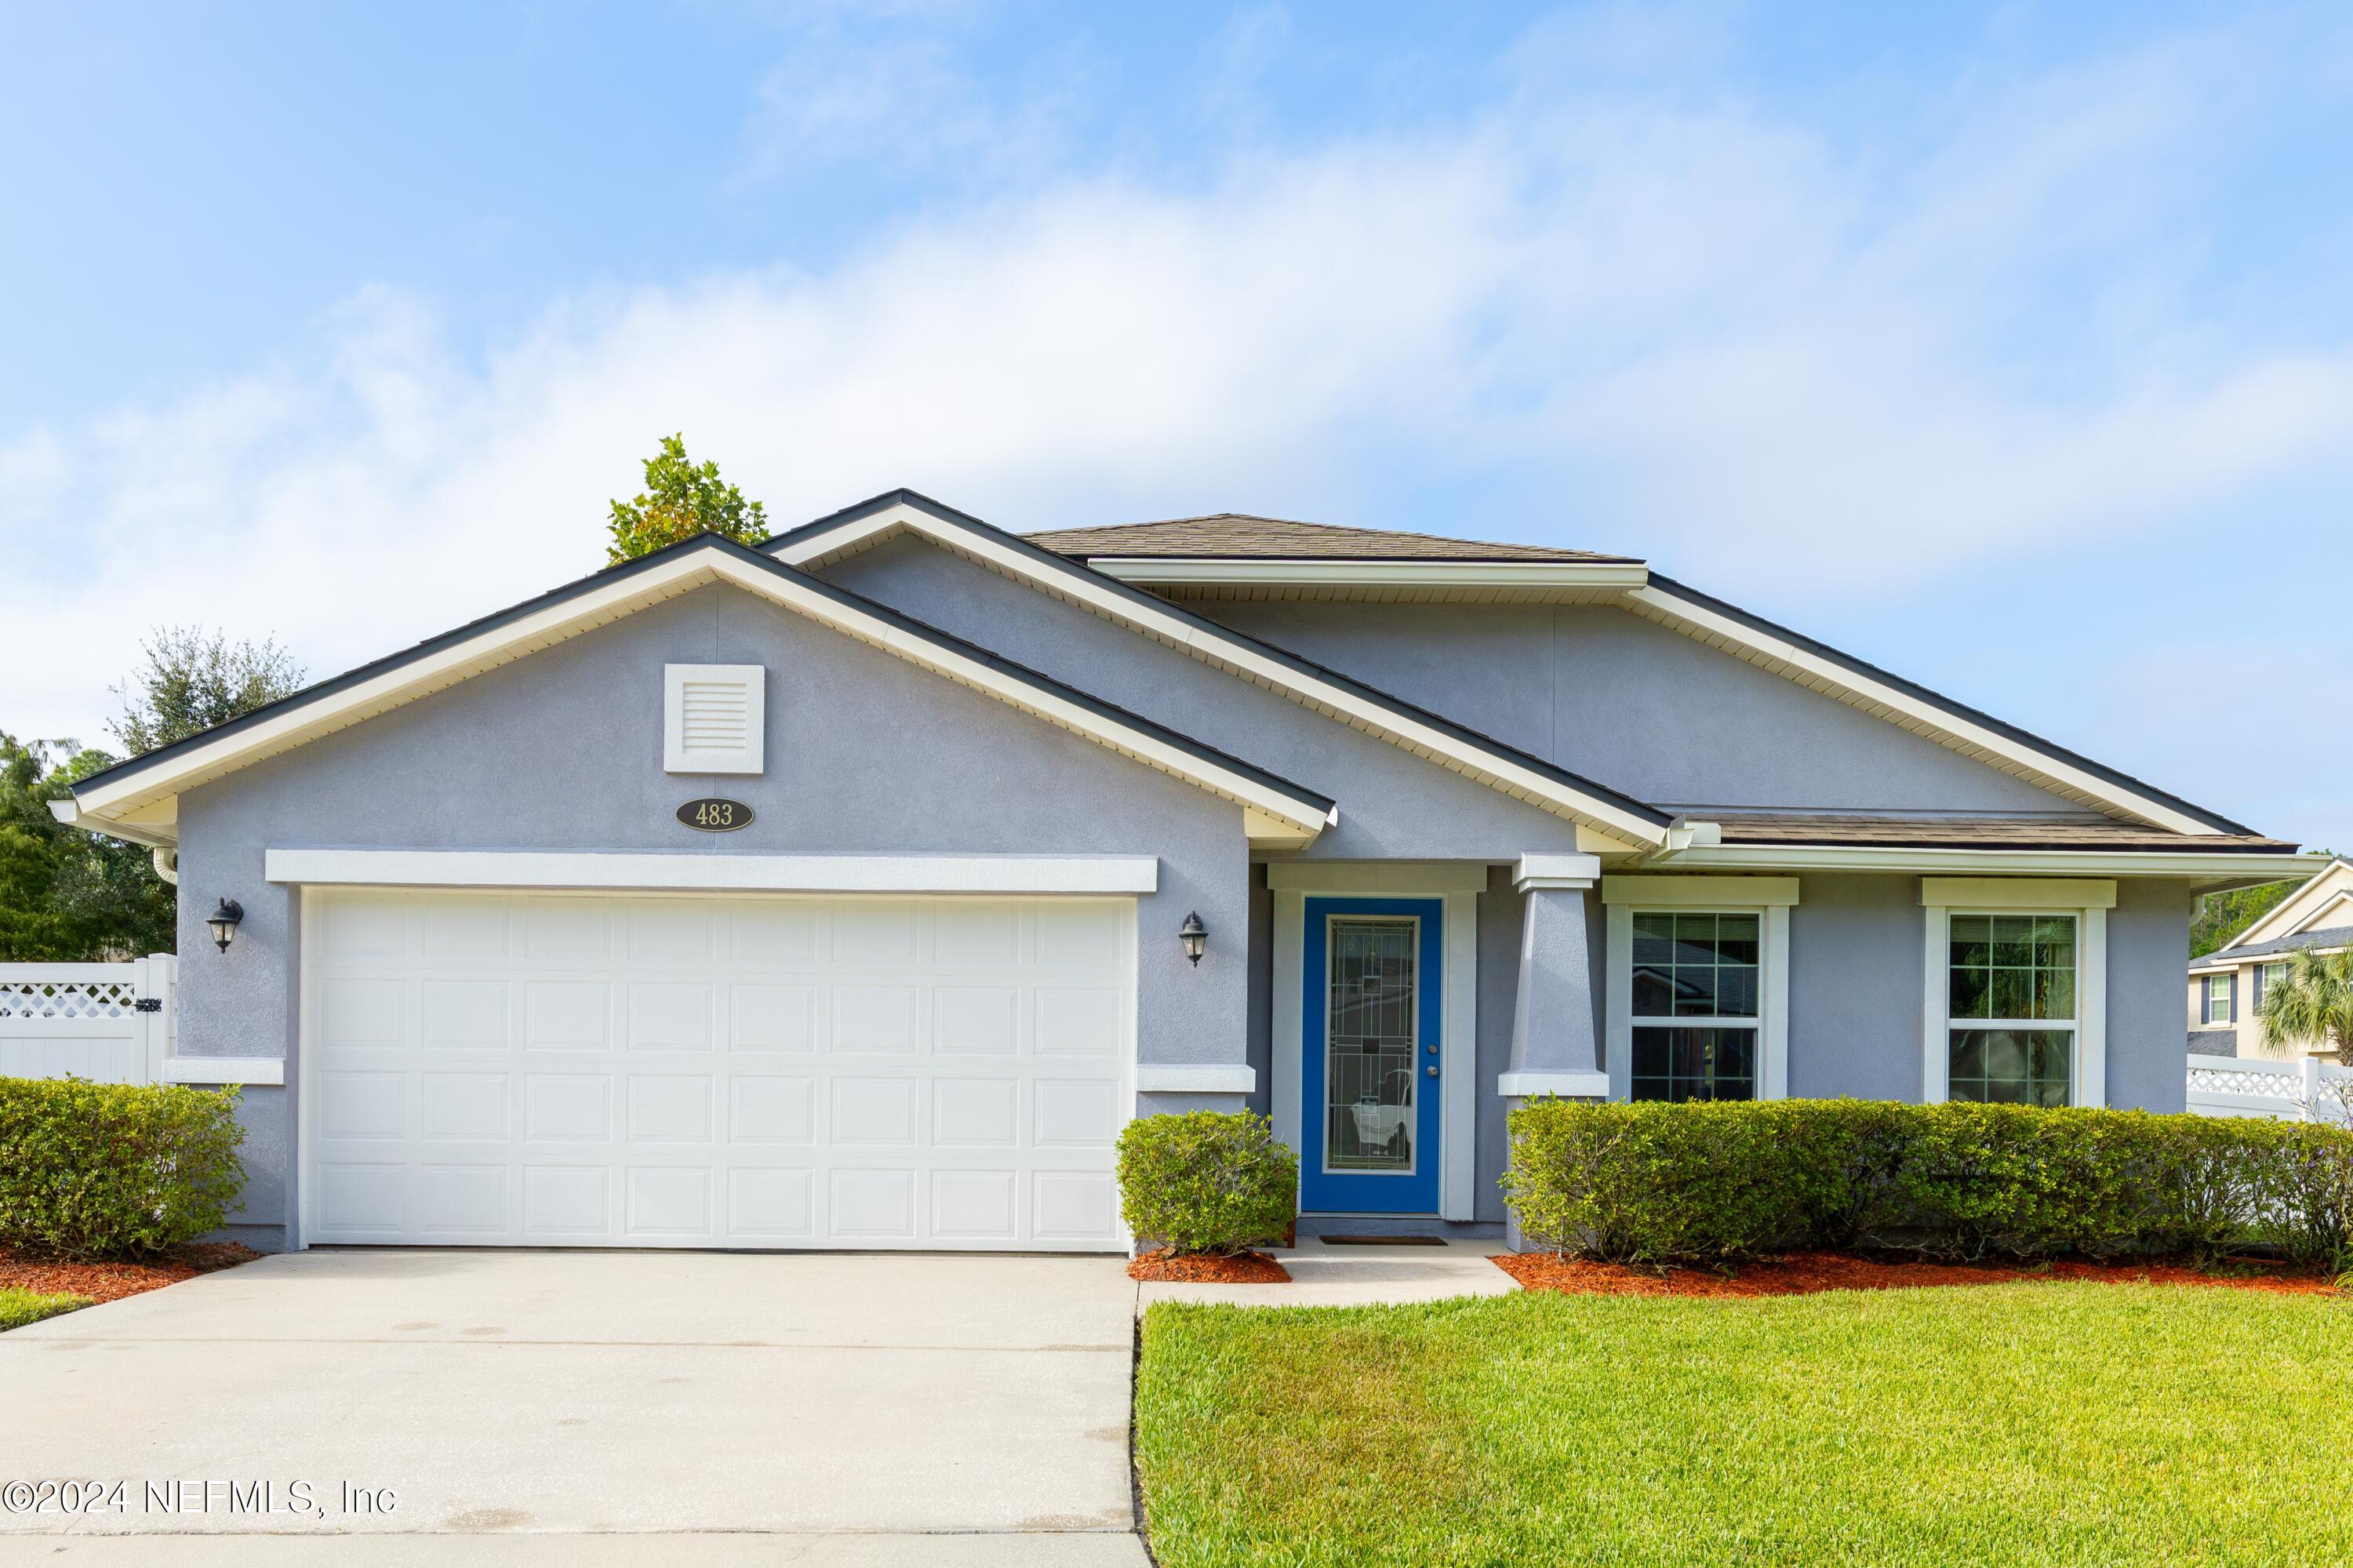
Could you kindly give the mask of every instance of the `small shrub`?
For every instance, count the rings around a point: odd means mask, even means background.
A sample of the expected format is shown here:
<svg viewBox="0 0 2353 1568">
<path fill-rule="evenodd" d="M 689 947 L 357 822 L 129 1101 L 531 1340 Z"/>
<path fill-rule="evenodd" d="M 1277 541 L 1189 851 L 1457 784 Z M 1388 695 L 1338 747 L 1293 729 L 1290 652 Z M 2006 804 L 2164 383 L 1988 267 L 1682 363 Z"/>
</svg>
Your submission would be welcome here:
<svg viewBox="0 0 2353 1568">
<path fill-rule="evenodd" d="M 2182 1255 L 2202 1263 L 2261 1247 L 2316 1268 L 2353 1264 L 2353 1132 L 2326 1126 L 2092 1109 L 1844 1101 L 1607 1105 L 1551 1100 L 1523 1107 L 1510 1117 L 1511 1163 L 1503 1183 L 1524 1235 L 1558 1250 L 1633 1263 L 1715 1263 L 1777 1250 L 1893 1245 L 1949 1258 Z"/>
<path fill-rule="evenodd" d="M 1274 1139 L 1270 1121 L 1251 1113 L 1196 1112 L 1145 1117 L 1129 1123 L 1119 1137 L 1117 1160 L 1124 1218 L 1138 1238 L 1156 1240 L 1175 1253 L 1229 1255 L 1281 1240 L 1296 1215 L 1298 1177 L 1296 1154 Z"/>
<path fill-rule="evenodd" d="M 235 1117 L 235 1091 L 93 1084 L 73 1079 L 0 1079 L 0 1243 L 79 1260 L 138 1257 L 221 1228 L 242 1192 L 244 1174 L 237 1151 L 244 1134 Z"/>
</svg>

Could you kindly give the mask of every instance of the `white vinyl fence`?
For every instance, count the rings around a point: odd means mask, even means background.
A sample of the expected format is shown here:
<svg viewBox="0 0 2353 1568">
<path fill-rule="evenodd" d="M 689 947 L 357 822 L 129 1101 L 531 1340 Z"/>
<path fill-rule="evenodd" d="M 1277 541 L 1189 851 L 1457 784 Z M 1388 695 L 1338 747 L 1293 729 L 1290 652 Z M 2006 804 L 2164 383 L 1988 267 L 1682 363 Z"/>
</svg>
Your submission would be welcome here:
<svg viewBox="0 0 2353 1568">
<path fill-rule="evenodd" d="M 174 1027 L 176 959 L 170 954 L 118 963 L 0 963 L 0 1076 L 39 1077 L 74 1076 L 96 1082 L 150 1084 L 160 1081 Z"/>
<path fill-rule="evenodd" d="M 2193 1113 L 2223 1117 L 2254 1117 L 2297 1120 L 2353 1120 L 2353 1069 L 2309 1057 L 2300 1061 L 2192 1055 L 2188 1058 L 2188 1109 Z"/>
</svg>

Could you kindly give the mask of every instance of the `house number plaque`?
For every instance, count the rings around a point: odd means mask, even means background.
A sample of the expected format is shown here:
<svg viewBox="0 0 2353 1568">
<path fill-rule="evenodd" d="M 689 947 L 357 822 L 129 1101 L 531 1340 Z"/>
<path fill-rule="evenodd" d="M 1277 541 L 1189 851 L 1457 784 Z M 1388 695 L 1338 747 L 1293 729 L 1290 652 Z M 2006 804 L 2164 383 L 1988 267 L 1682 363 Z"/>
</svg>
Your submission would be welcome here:
<svg viewBox="0 0 2353 1568">
<path fill-rule="evenodd" d="M 754 813 L 749 806 L 740 801 L 721 798 L 702 798 L 688 801 L 678 808 L 675 816 L 680 822 L 697 831 L 714 832 L 731 832 L 748 826 L 754 820 Z"/>
</svg>

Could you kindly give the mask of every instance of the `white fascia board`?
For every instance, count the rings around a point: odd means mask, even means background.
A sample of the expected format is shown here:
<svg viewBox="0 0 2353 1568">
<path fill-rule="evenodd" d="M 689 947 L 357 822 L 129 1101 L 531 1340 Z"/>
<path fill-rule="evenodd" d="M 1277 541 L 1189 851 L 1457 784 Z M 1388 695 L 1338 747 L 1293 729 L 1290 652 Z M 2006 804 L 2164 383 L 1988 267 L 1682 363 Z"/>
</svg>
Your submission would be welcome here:
<svg viewBox="0 0 2353 1568">
<path fill-rule="evenodd" d="M 1756 845 L 1741 844 L 1694 848 L 1646 862 L 1651 868 L 1949 873 L 1959 874 L 2018 874 L 2171 877 L 2256 884 L 2286 879 L 2327 863 L 2327 856 L 2253 854 L 2210 852 L 2111 852 L 1928 849 L 1894 846 Z"/>
<path fill-rule="evenodd" d="M 84 812 L 76 800 L 69 797 L 47 802 L 50 815 L 60 823 L 148 847 L 161 853 L 177 847 L 175 828 L 172 831 L 91 816 Z"/>
<path fill-rule="evenodd" d="M 1016 578 L 1178 650 L 1553 812 L 1653 847 L 1665 842 L 1664 827 L 1457 740 L 1451 736 L 1292 668 L 1214 630 L 1114 593 L 1079 577 L 1045 573 L 1034 560 L 1004 542 L 902 503 L 771 553 L 792 566 L 826 563 L 901 532 L 913 532 L 993 571 Z"/>
<path fill-rule="evenodd" d="M 393 668 L 322 701 L 307 703 L 189 750 L 164 768 L 142 770 L 121 781 L 76 796 L 85 814 L 114 815 L 380 713 L 639 609 L 715 580 L 716 550 L 700 550 L 582 594 Z"/>
<path fill-rule="evenodd" d="M 195 1086 L 276 1086 L 284 1085 L 284 1061 L 279 1058 L 175 1056 L 164 1058 L 161 1065 L 161 1081 L 166 1084 Z"/>
<path fill-rule="evenodd" d="M 1296 558 L 1262 559 L 1089 556 L 1086 565 L 1118 580 L 1140 586 L 1207 585 L 1385 588 L 1485 588 L 1630 590 L 1648 584 L 1649 567 L 1642 562 L 1484 562 Z"/>
<path fill-rule="evenodd" d="M 1135 1087 L 1138 1093 L 1199 1093 L 1250 1094 L 1257 1087 L 1255 1069 L 1246 1065 L 1165 1065 L 1139 1064 L 1135 1068 Z"/>
<path fill-rule="evenodd" d="M 828 854 L 733 855 L 703 853 L 358 850 L 270 848 L 265 853 L 266 881 L 314 885 L 467 887 L 833 894 L 896 893 L 1050 895 L 1136 895 L 1157 889 L 1157 859 L 1150 856 L 1087 856 Z"/>
<path fill-rule="evenodd" d="M 1633 611 L 1871 712 L 2077 800 L 2190 836 L 2213 835 L 2221 830 L 2161 801 L 2153 800 L 1858 673 L 1840 663 L 1648 584 L 1623 596 Z"/>
<path fill-rule="evenodd" d="M 713 547 L 705 547 L 491 630 L 332 694 L 194 748 L 164 768 L 148 769 L 77 798 L 82 818 L 115 816 L 391 708 L 677 594 L 719 581 L 735 586 L 1204 789 L 1282 825 L 1284 848 L 1313 841 L 1336 814 L 1054 694 L 1018 681 L 983 662 L 912 634 L 903 629 Z"/>
<path fill-rule="evenodd" d="M 1609 1074 L 1599 1071 L 1514 1071 L 1498 1075 L 1497 1094 L 1505 1098 L 1533 1098 L 1549 1096 L 1564 1097 L 1608 1099 L 1610 1093 Z"/>
</svg>

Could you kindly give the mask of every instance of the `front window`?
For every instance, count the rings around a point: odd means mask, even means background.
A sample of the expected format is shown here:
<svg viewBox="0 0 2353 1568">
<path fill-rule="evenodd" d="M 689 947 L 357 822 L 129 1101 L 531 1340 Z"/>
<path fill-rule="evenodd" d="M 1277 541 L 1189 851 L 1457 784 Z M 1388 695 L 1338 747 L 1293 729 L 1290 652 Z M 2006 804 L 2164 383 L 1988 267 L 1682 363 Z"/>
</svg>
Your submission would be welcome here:
<svg viewBox="0 0 2353 1568">
<path fill-rule="evenodd" d="M 2284 980 L 2288 966 L 2284 961 L 2261 965 L 2255 969 L 2253 1005 L 2256 1012 L 2261 1013 L 2269 991 Z"/>
<path fill-rule="evenodd" d="M 1634 1100 L 1754 1099 L 1757 1091 L 1760 916 L 1757 913 L 1662 911 L 1633 914 L 1630 1093 Z"/>
<path fill-rule="evenodd" d="M 2226 1023 L 2232 1022 L 2232 977 L 2225 974 L 2205 977 L 2205 1006 L 2204 1022 L 2211 1023 Z M 2260 1008 L 2261 985 L 2259 980 L 2257 1004 Z"/>
<path fill-rule="evenodd" d="M 2059 1107 L 2070 1104 L 2077 1021 L 2077 916 L 2067 914 L 1955 914 L 1949 919 L 1948 1005 L 1949 1095 L 1950 1099 Z"/>
</svg>

